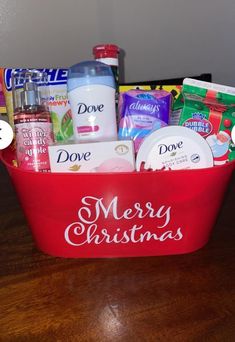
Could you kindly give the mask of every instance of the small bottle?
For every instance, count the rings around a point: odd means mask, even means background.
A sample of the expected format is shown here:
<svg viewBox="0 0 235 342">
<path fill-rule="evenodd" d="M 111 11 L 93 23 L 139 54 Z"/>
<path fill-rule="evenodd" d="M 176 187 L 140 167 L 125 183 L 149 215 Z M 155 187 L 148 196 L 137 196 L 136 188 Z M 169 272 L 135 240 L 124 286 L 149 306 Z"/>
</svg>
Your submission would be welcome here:
<svg viewBox="0 0 235 342">
<path fill-rule="evenodd" d="M 48 94 L 47 79 L 47 74 L 34 70 L 26 70 L 13 73 L 12 78 L 13 103 L 14 111 L 14 120 L 16 144 L 16 154 L 18 165 L 21 168 L 25 170 L 36 171 L 50 171 L 50 166 L 48 152 L 48 145 L 53 143 L 53 131 L 51 117 L 47 105 Z"/>
<path fill-rule="evenodd" d="M 118 46 L 113 44 L 100 44 L 102 45 L 98 45 L 93 48 L 93 53 L 95 60 L 106 64 L 111 66 L 115 79 L 116 84 L 116 88 L 118 91 L 119 77 L 119 58 L 118 60 L 120 50 Z"/>
<path fill-rule="evenodd" d="M 69 68 L 67 85 L 68 89 L 68 98 L 70 103 L 73 121 L 74 133 L 75 140 L 78 142 L 95 141 L 100 141 L 117 140 L 117 127 L 115 105 L 115 82 L 111 67 L 97 61 L 86 61 L 77 64 Z"/>
</svg>

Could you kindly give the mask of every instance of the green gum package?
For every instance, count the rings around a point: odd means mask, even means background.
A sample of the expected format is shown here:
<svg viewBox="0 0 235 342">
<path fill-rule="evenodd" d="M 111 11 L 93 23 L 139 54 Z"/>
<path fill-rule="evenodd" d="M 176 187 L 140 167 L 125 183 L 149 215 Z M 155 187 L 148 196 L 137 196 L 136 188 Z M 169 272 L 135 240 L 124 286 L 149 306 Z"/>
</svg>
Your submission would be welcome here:
<svg viewBox="0 0 235 342">
<path fill-rule="evenodd" d="M 180 118 L 179 124 L 197 132 L 206 139 L 212 150 L 215 165 L 221 165 L 227 162 L 235 159 L 235 146 L 231 139 L 231 132 L 235 124 L 235 88 L 215 84 L 186 78 L 183 83 L 182 93 L 184 98 L 184 106 Z"/>
</svg>

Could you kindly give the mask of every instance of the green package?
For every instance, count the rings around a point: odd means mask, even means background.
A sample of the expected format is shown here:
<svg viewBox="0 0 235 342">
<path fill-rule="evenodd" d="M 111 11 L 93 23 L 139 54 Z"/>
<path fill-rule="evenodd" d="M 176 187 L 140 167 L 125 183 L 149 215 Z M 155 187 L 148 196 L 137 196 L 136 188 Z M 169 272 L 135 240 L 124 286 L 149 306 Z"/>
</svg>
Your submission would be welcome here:
<svg viewBox="0 0 235 342">
<path fill-rule="evenodd" d="M 179 124 L 195 131 L 205 138 L 212 150 L 215 165 L 220 165 L 235 159 L 235 147 L 231 139 L 231 132 L 235 124 L 235 88 L 186 78 L 183 83 L 182 93 L 184 98 L 184 106 L 180 118 Z"/>
</svg>

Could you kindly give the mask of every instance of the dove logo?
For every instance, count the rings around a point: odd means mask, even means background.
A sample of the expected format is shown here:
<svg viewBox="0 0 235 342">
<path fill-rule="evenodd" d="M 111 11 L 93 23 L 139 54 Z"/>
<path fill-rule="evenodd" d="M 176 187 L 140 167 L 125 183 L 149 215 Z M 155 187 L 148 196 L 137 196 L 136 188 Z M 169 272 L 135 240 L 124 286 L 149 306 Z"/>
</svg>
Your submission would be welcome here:
<svg viewBox="0 0 235 342">
<path fill-rule="evenodd" d="M 72 162 L 79 161 L 83 161 L 81 160 L 88 161 L 91 159 L 91 152 L 74 153 L 70 153 L 65 149 L 60 149 L 56 152 L 58 152 L 57 163 L 64 163 L 68 161 Z"/>
</svg>

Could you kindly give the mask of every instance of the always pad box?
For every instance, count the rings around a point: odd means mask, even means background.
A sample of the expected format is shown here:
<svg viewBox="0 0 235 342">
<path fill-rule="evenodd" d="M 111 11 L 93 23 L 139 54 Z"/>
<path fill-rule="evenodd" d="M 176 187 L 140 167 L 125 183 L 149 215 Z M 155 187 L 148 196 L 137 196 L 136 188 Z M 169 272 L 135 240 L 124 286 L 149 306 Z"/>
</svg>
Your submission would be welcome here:
<svg viewBox="0 0 235 342">
<path fill-rule="evenodd" d="M 63 145 L 52 145 L 48 147 L 49 153 L 51 172 L 64 173 L 68 172 L 72 173 L 81 172 L 131 172 L 135 170 L 135 164 L 133 144 L 132 140 L 123 140 L 119 141 L 96 142 L 88 143 L 78 143 Z"/>
</svg>

